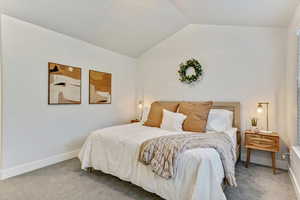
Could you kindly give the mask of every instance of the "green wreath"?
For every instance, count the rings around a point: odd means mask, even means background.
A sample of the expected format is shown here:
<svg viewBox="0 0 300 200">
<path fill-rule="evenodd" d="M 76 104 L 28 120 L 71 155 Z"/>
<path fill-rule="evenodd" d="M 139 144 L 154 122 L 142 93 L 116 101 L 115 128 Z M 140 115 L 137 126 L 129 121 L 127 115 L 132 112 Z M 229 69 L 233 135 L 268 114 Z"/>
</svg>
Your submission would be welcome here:
<svg viewBox="0 0 300 200">
<path fill-rule="evenodd" d="M 180 68 L 178 72 L 180 77 L 179 81 L 184 82 L 190 84 L 193 82 L 197 81 L 202 74 L 202 67 L 198 61 L 195 59 L 193 58 L 188 60 L 184 63 L 181 63 L 180 66 Z M 195 74 L 189 75 L 186 74 L 188 68 L 190 68 L 190 67 L 194 68 Z"/>
</svg>

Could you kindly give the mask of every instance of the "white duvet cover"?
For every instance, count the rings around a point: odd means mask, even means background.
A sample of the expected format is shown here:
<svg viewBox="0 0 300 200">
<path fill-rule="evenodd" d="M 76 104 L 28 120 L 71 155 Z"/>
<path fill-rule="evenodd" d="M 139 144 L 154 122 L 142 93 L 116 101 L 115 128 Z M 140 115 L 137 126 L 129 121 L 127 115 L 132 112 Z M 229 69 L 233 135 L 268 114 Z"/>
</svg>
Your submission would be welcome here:
<svg viewBox="0 0 300 200">
<path fill-rule="evenodd" d="M 209 148 L 201 148 L 189 150 L 185 152 L 178 157 L 178 163 L 177 173 L 174 178 L 167 180 L 160 177 L 153 173 L 150 167 L 138 162 L 139 146 L 146 140 L 161 136 L 177 134 L 184 134 L 181 132 L 172 132 L 162 129 L 143 126 L 139 123 L 111 127 L 94 131 L 87 139 L 82 148 L 79 155 L 82 165 L 82 169 L 92 167 L 105 173 L 111 174 L 123 180 L 128 181 L 143 188 L 148 191 L 156 194 L 168 200 L 227 200 L 221 186 L 224 177 L 224 173 L 221 160 L 216 150 Z M 231 135 L 234 141 L 235 129 L 226 133 Z"/>
</svg>

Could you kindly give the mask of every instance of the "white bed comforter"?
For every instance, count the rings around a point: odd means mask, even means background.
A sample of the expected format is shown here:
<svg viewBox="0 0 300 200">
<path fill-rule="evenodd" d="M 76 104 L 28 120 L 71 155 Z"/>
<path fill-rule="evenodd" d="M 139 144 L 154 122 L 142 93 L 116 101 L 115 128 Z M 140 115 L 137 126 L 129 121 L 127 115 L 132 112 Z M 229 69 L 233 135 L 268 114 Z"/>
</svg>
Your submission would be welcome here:
<svg viewBox="0 0 300 200">
<path fill-rule="evenodd" d="M 94 131 L 87 139 L 82 148 L 79 155 L 82 165 L 82 170 L 90 167 L 118 177 L 123 180 L 132 182 L 148 191 L 156 194 L 168 200 L 227 200 L 221 186 L 224 177 L 224 173 L 221 160 L 216 150 L 209 148 L 202 148 L 189 150 L 185 152 L 178 157 L 178 167 L 176 176 L 172 179 L 166 180 L 156 175 L 152 172 L 150 167 L 138 162 L 139 148 L 144 141 L 156 137 L 175 134 L 183 134 L 178 132 L 172 132 L 162 129 L 143 126 L 139 123 L 111 127 Z"/>
</svg>

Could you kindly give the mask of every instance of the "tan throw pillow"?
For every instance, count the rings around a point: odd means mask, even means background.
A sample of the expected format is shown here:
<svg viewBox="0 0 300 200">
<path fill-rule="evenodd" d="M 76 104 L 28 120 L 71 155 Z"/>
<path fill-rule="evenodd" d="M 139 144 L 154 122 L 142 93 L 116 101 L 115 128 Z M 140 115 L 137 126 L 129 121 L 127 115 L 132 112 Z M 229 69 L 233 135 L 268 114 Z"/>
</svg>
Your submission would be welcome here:
<svg viewBox="0 0 300 200">
<path fill-rule="evenodd" d="M 187 117 L 183 124 L 183 129 L 184 131 L 201 132 L 205 132 L 206 130 L 206 126 L 209 112 L 211 108 L 213 103 L 212 101 L 207 101 L 209 102 L 184 102 L 180 103 L 178 110 L 178 112 L 183 114 L 187 116 Z"/>
<path fill-rule="evenodd" d="M 163 110 L 164 109 L 168 110 L 172 112 L 176 112 L 179 105 L 179 102 L 153 102 L 151 105 L 151 106 L 147 121 L 143 124 L 146 126 L 153 127 L 157 127 L 159 128 L 162 122 Z"/>
</svg>

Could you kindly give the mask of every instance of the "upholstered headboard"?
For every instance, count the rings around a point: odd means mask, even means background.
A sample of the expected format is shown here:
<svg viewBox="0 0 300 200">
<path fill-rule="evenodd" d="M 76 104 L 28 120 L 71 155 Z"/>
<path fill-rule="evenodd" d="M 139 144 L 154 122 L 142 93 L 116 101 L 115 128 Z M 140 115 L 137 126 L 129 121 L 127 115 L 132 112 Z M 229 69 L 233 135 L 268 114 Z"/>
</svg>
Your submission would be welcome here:
<svg viewBox="0 0 300 200">
<path fill-rule="evenodd" d="M 212 109 L 223 109 L 228 110 L 233 112 L 233 127 L 238 128 L 239 131 L 240 129 L 240 102 L 229 102 L 213 101 L 213 104 Z M 183 101 L 159 101 L 162 102 L 166 102 L 173 103 L 175 102 L 179 104 L 181 102 L 185 102 Z"/>
<path fill-rule="evenodd" d="M 229 102 L 223 101 L 225 102 L 217 101 L 213 101 L 213 105 L 212 108 L 215 109 L 223 109 L 228 110 L 233 112 L 233 127 L 238 128 L 239 131 L 240 129 L 240 102 Z M 159 101 L 162 102 L 175 102 L 179 104 L 181 102 L 185 102 L 183 101 Z"/>
</svg>

